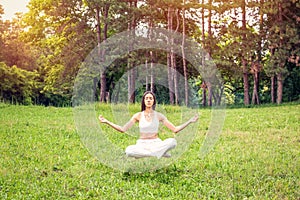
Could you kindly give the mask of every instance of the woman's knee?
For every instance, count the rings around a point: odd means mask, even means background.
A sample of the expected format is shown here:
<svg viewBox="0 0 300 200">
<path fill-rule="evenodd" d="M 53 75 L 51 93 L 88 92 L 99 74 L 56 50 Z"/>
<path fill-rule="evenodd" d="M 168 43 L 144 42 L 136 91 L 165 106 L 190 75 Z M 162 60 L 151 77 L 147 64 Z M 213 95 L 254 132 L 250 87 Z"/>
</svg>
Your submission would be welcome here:
<svg viewBox="0 0 300 200">
<path fill-rule="evenodd" d="M 132 156 L 134 153 L 134 146 L 132 145 L 130 146 L 128 146 L 125 150 L 126 155 L 128 156 Z"/>
<path fill-rule="evenodd" d="M 172 148 L 175 148 L 177 146 L 177 142 L 175 138 L 169 138 L 165 140 Z"/>
</svg>

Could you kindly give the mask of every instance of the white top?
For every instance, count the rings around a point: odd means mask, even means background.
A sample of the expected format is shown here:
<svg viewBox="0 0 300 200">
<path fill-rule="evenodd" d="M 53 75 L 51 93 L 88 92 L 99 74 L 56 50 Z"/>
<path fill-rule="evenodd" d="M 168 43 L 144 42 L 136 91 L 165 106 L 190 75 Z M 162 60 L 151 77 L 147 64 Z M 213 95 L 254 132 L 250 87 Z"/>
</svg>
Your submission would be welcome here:
<svg viewBox="0 0 300 200">
<path fill-rule="evenodd" d="M 159 125 L 159 121 L 157 115 L 156 111 L 155 113 L 154 111 L 154 117 L 153 115 L 152 121 L 147 121 L 144 114 L 144 110 L 141 114 L 140 120 L 139 121 L 139 125 L 140 133 L 151 134 L 157 134 L 158 132 Z"/>
</svg>

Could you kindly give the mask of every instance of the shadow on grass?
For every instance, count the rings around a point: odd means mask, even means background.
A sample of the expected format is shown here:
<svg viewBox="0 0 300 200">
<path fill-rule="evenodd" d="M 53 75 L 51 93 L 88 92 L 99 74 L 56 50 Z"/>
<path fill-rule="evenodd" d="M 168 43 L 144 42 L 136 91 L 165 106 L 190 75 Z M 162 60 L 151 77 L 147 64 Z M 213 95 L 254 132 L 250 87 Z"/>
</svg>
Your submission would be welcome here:
<svg viewBox="0 0 300 200">
<path fill-rule="evenodd" d="M 173 179 L 177 179 L 181 177 L 181 175 L 185 173 L 184 170 L 177 168 L 176 165 L 172 165 L 165 168 L 154 170 L 156 171 L 151 171 L 142 173 L 138 173 L 127 171 L 128 172 L 123 172 L 122 179 L 128 181 L 137 181 L 154 180 L 158 182 L 165 183 L 171 183 L 175 180 Z"/>
</svg>

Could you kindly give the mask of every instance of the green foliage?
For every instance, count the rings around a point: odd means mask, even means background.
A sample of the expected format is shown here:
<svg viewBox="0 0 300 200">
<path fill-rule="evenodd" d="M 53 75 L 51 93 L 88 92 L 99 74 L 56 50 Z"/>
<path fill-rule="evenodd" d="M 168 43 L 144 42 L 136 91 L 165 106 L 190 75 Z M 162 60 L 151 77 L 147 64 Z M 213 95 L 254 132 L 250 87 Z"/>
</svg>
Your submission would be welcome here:
<svg viewBox="0 0 300 200">
<path fill-rule="evenodd" d="M 0 85 L 4 88 L 11 88 L 12 92 L 6 92 L 7 98 L 2 95 L 2 99 L 22 103 L 30 100 L 25 100 L 31 98 L 34 103 L 49 105 L 70 105 L 74 81 L 79 69 L 89 52 L 96 46 L 97 42 L 103 42 L 104 36 L 97 38 L 97 22 L 95 18 L 97 7 L 100 12 L 100 35 L 107 33 L 107 37 L 127 30 L 129 22 L 134 22 L 139 29 L 145 29 L 150 26 L 166 28 L 168 23 L 168 8 L 172 7 L 174 11 L 172 30 L 182 31 L 182 25 L 183 7 L 186 11 L 186 34 L 204 47 L 210 54 L 224 81 L 224 88 L 220 89 L 227 97 L 227 104 L 240 103 L 244 99 L 242 73 L 249 73 L 249 92 L 253 87 L 253 77 L 251 77 L 251 63 L 258 60 L 263 68 L 260 72 L 259 93 L 262 103 L 270 102 L 270 76 L 281 74 L 285 79 L 283 93 L 283 101 L 293 101 L 299 99 L 298 84 L 299 75 L 297 67 L 291 67 L 291 57 L 299 58 L 299 38 L 300 32 L 298 20 L 300 5 L 296 0 L 255 1 L 247 1 L 243 0 L 227 2 L 223 1 L 203 1 L 204 5 L 198 1 L 189 1 L 183 6 L 183 1 L 172 1 L 168 0 L 158 1 L 138 1 L 138 6 L 129 5 L 128 1 L 104 0 L 86 0 L 82 1 L 64 0 L 31 0 L 28 5 L 29 11 L 23 15 L 17 15 L 14 20 L 4 22 L 1 17 L 3 10 L 0 4 L 0 46 L 6 47 L 0 49 L 0 62 L 4 62 L 8 66 L 14 66 L 18 68 L 28 70 L 35 74 L 34 83 L 25 82 L 27 92 L 16 93 L 9 81 L 5 81 Z M 121 59 L 116 60 L 106 71 L 106 85 L 107 91 L 112 92 L 119 80 L 127 71 L 127 64 L 128 60 L 136 65 L 141 64 L 149 57 L 148 50 L 142 50 L 126 55 Z M 168 90 L 158 86 L 156 90 L 160 102 L 169 103 Z M 198 83 L 202 81 L 191 65 L 187 64 L 189 81 Z M 156 49 L 154 62 L 166 64 L 166 53 Z M 245 28 L 239 22 L 241 18 L 241 8 L 245 5 L 247 19 Z M 177 55 L 177 69 L 181 74 L 183 70 L 182 58 Z M 100 86 L 100 77 L 99 75 L 90 78 L 98 83 L 92 83 L 90 87 Z M 201 14 L 203 8 L 205 12 L 205 26 L 203 31 L 201 24 L 202 18 Z M 136 97 L 139 98 L 145 89 L 140 87 L 136 92 Z M 247 61 L 245 72 L 241 68 L 243 58 Z M 201 98 L 202 90 L 198 87 L 199 92 L 191 95 Z M 18 70 L 9 72 L 1 66 L 5 74 L 14 73 L 19 74 Z M 104 6 L 109 6 L 109 13 L 105 17 Z M 98 99 L 99 88 L 93 88 Z M 209 21 L 210 13 L 214 17 Z M 282 5 L 282 10 L 279 9 L 278 5 Z M 211 26 L 211 33 L 207 28 Z M 127 88 L 123 88 L 125 94 Z M 200 37 L 203 32 L 204 38 Z M 197 104 L 201 102 L 193 102 Z"/>
<path fill-rule="evenodd" d="M 295 65 L 296 64 L 288 63 L 287 66 L 289 73 L 285 80 L 284 85 L 284 94 L 283 98 L 285 102 L 287 102 L 296 101 L 300 99 L 300 78 L 299 80 L 300 74 L 300 67 Z"/>
<path fill-rule="evenodd" d="M 72 88 L 74 84 L 74 80 L 80 65 L 88 53 L 93 47 L 95 43 L 95 36 L 93 36 L 93 31 L 90 25 L 90 13 L 85 12 L 82 1 L 57 1 L 55 0 L 41 1 L 36 0 L 29 3 L 29 11 L 24 17 L 24 27 L 30 27 L 28 31 L 23 34 L 24 40 L 31 43 L 36 48 L 40 50 L 39 56 L 37 60 L 39 66 L 38 71 L 41 75 L 42 83 L 42 88 L 40 92 L 45 95 L 44 96 L 46 104 L 58 105 L 65 104 L 70 104 L 72 92 Z"/>
<path fill-rule="evenodd" d="M 226 118 L 221 137 L 211 152 L 205 158 L 199 158 L 199 151 L 209 125 L 211 110 L 207 109 L 201 110 L 200 123 L 197 136 L 185 154 L 171 165 L 155 171 L 138 174 L 130 172 L 121 173 L 105 166 L 91 156 L 81 142 L 75 128 L 72 108 L 62 108 L 35 106 L 14 106 L 7 104 L 0 104 L 0 141 L 1 145 L 0 174 L 0 199 L 296 199 L 300 198 L 299 145 L 299 103 L 276 106 L 226 109 Z M 135 143 L 135 138 L 130 138 L 111 129 L 107 129 L 107 133 L 113 138 L 131 143 Z M 176 107 L 165 106 L 166 114 L 171 121 L 176 122 L 180 108 Z M 102 103 L 95 108 L 106 116 L 111 117 L 111 105 Z M 135 112 L 140 108 L 133 104 L 129 109 Z"/>
<path fill-rule="evenodd" d="M 37 72 L 32 72 L 20 69 L 15 66 L 10 67 L 6 66 L 6 64 L 2 62 L 0 62 L 0 80 L 1 78 L 0 87 L 0 97 L 1 101 L 4 101 L 14 103 L 21 103 L 27 105 L 32 104 L 32 101 L 35 95 L 37 95 L 32 92 L 36 89 L 36 81 L 35 81 L 38 76 Z"/>
<path fill-rule="evenodd" d="M 286 1 L 280 1 L 281 3 L 279 5 L 279 1 L 275 1 L 272 5 L 268 5 L 274 8 L 267 12 L 268 18 L 269 19 L 266 24 L 268 32 L 268 38 L 265 44 L 269 47 L 270 55 L 266 58 L 268 58 L 266 65 L 264 69 L 266 73 L 271 75 L 278 74 L 282 73 L 285 78 L 289 72 L 287 67 L 288 65 L 287 60 L 289 60 L 289 57 L 293 55 L 297 55 L 300 53 L 299 48 L 299 33 L 300 29 L 295 18 L 296 13 L 299 12 L 300 8 L 296 3 L 285 0 Z"/>
</svg>

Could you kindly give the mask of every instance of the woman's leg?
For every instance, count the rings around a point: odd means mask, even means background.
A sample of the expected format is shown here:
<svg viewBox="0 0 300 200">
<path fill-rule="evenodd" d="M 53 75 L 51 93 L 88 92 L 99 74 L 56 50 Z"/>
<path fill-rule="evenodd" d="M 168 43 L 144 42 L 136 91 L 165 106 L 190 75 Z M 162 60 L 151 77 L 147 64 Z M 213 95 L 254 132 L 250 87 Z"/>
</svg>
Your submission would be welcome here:
<svg viewBox="0 0 300 200">
<path fill-rule="evenodd" d="M 147 157 L 151 156 L 151 152 L 143 148 L 139 145 L 131 145 L 126 148 L 125 152 L 128 157 L 133 157 L 138 158 Z"/>
<path fill-rule="evenodd" d="M 154 145 L 153 146 L 152 150 L 154 154 L 157 158 L 166 157 L 170 157 L 170 156 L 167 152 L 176 147 L 177 143 L 176 139 L 174 138 L 169 138 L 165 140 L 157 143 Z"/>
<path fill-rule="evenodd" d="M 159 139 L 151 140 L 138 140 L 136 145 L 131 145 L 126 148 L 125 152 L 128 157 L 133 157 L 137 158 L 148 157 L 153 156 L 158 158 L 165 157 L 170 157 L 170 155 L 166 153 L 177 146 L 177 141 L 173 138 L 169 138 L 163 141 Z"/>
</svg>

